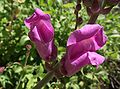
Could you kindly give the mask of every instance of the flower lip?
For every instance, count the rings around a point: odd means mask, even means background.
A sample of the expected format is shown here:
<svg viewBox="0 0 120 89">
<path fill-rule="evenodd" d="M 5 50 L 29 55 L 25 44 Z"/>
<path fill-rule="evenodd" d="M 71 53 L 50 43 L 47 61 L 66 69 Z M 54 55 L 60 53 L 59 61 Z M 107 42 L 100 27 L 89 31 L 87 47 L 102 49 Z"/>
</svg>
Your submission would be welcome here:
<svg viewBox="0 0 120 89">
<path fill-rule="evenodd" d="M 104 57 L 100 55 L 95 52 L 85 52 L 87 53 L 83 53 L 80 57 L 76 58 L 74 61 L 68 60 L 66 60 L 67 56 L 63 58 L 62 63 L 63 64 L 60 69 L 61 73 L 66 76 L 69 77 L 78 72 L 81 68 L 86 66 L 87 65 L 92 65 L 97 67 L 98 69 L 98 66 L 104 62 L 105 60 L 105 58 Z"/>
<path fill-rule="evenodd" d="M 88 55 L 91 65 L 95 65 L 97 67 L 105 61 L 105 58 L 104 57 L 100 55 L 95 52 L 88 52 Z"/>
</svg>

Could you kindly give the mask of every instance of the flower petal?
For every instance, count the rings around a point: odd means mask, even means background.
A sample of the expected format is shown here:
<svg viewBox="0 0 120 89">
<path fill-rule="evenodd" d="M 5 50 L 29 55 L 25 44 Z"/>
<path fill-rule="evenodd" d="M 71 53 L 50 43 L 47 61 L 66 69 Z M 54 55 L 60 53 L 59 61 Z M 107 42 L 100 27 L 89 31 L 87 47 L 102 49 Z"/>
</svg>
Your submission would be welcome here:
<svg viewBox="0 0 120 89">
<path fill-rule="evenodd" d="M 69 59 L 69 55 L 65 55 L 65 56 L 62 60 L 62 64 L 63 64 L 60 69 L 61 73 L 66 76 L 71 76 L 78 72 L 80 69 L 81 68 L 87 65 L 91 65 L 89 64 L 93 65 L 97 66 L 97 67 L 104 62 L 105 58 L 102 56 L 94 52 L 87 52 L 85 53 L 84 53 L 78 57 L 75 57 L 73 60 Z"/>
<path fill-rule="evenodd" d="M 42 19 L 44 19 L 44 20 L 50 20 L 50 15 L 47 14 L 44 14 L 44 12 L 43 11 L 37 8 L 35 9 L 35 12 L 33 13 L 33 15 L 27 18 L 24 20 L 25 25 L 30 29 L 30 28 L 32 28 L 32 26 L 31 25 L 34 25 L 34 23 L 36 23 Z M 34 27 L 33 27 L 34 28 Z"/>
<path fill-rule="evenodd" d="M 100 25 L 96 24 L 93 25 L 89 24 L 84 26 L 80 29 L 79 30 L 75 30 L 72 34 L 71 32 L 70 38 L 69 36 L 67 43 L 67 46 L 69 46 L 76 43 L 77 42 L 81 41 L 85 39 L 87 39 L 95 35 L 98 30 L 102 28 Z"/>
<path fill-rule="evenodd" d="M 40 31 L 35 27 L 34 29 L 29 32 L 29 37 L 31 40 L 35 45 L 40 56 L 45 60 L 50 61 L 50 59 L 55 59 L 57 56 L 57 48 L 54 44 L 54 41 L 52 40 L 46 43 L 42 41 L 38 31 Z"/>
<path fill-rule="evenodd" d="M 99 50 L 102 46 L 104 46 L 107 40 L 107 36 L 103 33 L 103 29 L 100 29 L 98 33 L 93 37 L 93 41 L 95 46 L 95 50 Z"/>
<path fill-rule="evenodd" d="M 63 59 L 63 63 L 64 63 L 61 69 L 61 71 L 64 75 L 69 76 L 70 76 L 78 72 L 80 69 L 81 68 L 91 63 L 89 63 L 88 55 L 89 54 L 85 53 L 80 56 L 74 59 L 74 61 L 70 59 L 69 60 L 69 56 L 67 56 Z"/>
<path fill-rule="evenodd" d="M 53 40 L 48 43 L 44 44 L 45 43 L 40 43 L 40 42 L 37 44 L 36 45 L 37 50 L 39 54 L 44 60 L 49 61 L 54 60 L 56 58 L 57 57 L 52 55 L 53 53 L 54 52 L 52 51 L 56 52 L 56 53 L 53 54 L 55 54 L 58 53 L 56 51 L 53 50 Z M 53 59 L 53 58 L 54 58 L 54 59 Z"/>
<path fill-rule="evenodd" d="M 38 33 L 38 30 L 35 26 L 34 29 L 30 31 L 28 35 L 29 35 L 30 40 L 34 42 L 35 44 L 40 42 L 41 40 L 41 39 Z"/>
<path fill-rule="evenodd" d="M 85 54 L 82 55 L 76 59 L 73 59 L 75 60 L 71 62 L 70 60 L 71 64 L 70 66 L 66 66 L 67 70 L 67 74 L 68 72 L 67 76 L 70 76 L 78 72 L 80 69 L 81 68 L 89 64 L 88 56 L 86 52 Z M 68 63 L 66 61 L 67 64 L 65 65 L 68 65 Z"/>
<path fill-rule="evenodd" d="M 74 31 L 70 36 L 68 39 L 67 44 L 68 49 L 69 47 L 70 46 L 75 44 L 79 44 L 80 47 L 78 47 L 84 51 L 86 50 L 87 51 L 95 51 L 99 49 L 105 44 L 107 39 L 103 32 L 103 27 L 97 24 L 92 24 L 94 25 L 86 25 L 79 30 Z"/>
<path fill-rule="evenodd" d="M 42 41 L 46 43 L 47 42 L 51 41 L 53 39 L 54 35 L 54 29 L 49 21 L 41 20 L 42 21 L 38 22 L 37 27 L 39 36 L 41 37 Z"/>
<path fill-rule="evenodd" d="M 95 52 L 88 52 L 88 56 L 91 64 L 97 66 L 97 67 L 105 61 L 105 58 L 104 57 L 100 55 Z"/>
</svg>

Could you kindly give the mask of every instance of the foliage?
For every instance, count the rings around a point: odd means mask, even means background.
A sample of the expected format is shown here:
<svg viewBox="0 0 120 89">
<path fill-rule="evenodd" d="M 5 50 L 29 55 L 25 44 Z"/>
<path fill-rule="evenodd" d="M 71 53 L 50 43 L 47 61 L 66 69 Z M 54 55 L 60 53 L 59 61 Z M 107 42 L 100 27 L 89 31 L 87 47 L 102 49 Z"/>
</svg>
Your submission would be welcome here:
<svg viewBox="0 0 120 89">
<path fill-rule="evenodd" d="M 43 0 L 1 0 L 0 3 L 1 8 L 0 9 L 0 66 L 5 66 L 5 68 L 4 72 L 0 75 L 0 87 L 4 89 L 15 89 L 13 88 L 20 89 L 32 89 L 33 86 L 40 80 L 44 77 L 47 71 L 45 70 L 43 65 L 44 63 L 38 55 L 34 46 L 30 41 L 27 35 L 29 31 L 28 30 L 25 26 L 23 22 L 24 19 L 33 12 L 35 7 L 41 8 L 45 13 L 49 13 L 51 15 L 52 21 L 51 21 L 55 29 L 55 44 L 59 47 L 58 49 L 59 53 L 58 57 L 59 61 L 63 55 L 65 51 L 66 43 L 68 37 L 71 31 L 73 31 L 75 26 L 75 17 L 74 12 L 75 4 L 76 4 L 74 0 L 69 0 L 72 2 L 67 2 L 67 0 L 63 2 L 62 0 L 47 0 L 49 1 Z M 118 6 L 114 8 L 110 14 L 104 16 L 102 15 L 99 16 L 97 23 L 101 24 L 105 29 L 105 31 L 108 37 L 108 41 L 106 45 L 102 50 L 98 51 L 98 52 L 106 57 L 106 62 L 96 70 L 96 68 L 89 66 L 82 68 L 79 73 L 69 78 L 61 78 L 58 80 L 55 78 L 43 88 L 46 89 L 52 89 L 56 88 L 63 89 L 63 88 L 68 89 L 72 89 L 70 88 L 77 89 L 101 89 L 106 88 L 104 89 L 115 87 L 116 89 L 120 86 L 119 84 L 120 78 L 119 74 L 120 70 L 119 62 L 120 56 L 120 18 L 119 14 L 120 14 L 119 10 L 115 9 L 120 9 Z M 81 12 L 79 13 L 82 17 L 84 22 L 79 28 L 85 24 L 86 24 L 88 19 L 89 19 L 84 9 L 86 8 L 82 8 Z M 30 51 L 27 47 L 27 45 L 31 45 Z M 113 83 L 113 85 L 110 84 Z"/>
</svg>

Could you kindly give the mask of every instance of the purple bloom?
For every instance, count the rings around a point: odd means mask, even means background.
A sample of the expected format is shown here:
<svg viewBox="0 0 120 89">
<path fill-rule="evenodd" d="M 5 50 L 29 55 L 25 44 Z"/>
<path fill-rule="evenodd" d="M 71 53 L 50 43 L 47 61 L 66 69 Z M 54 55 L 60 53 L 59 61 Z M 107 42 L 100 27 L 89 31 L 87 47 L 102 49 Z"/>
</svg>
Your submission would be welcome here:
<svg viewBox="0 0 120 89">
<path fill-rule="evenodd" d="M 33 43 L 34 43 L 39 54 L 44 60 L 48 62 L 49 61 L 56 59 L 57 53 L 57 49 L 55 45 L 54 44 L 54 29 L 52 25 L 50 20 L 50 16 L 48 14 L 44 14 L 43 11 L 37 8 L 36 7 L 35 11 L 32 16 L 27 18 L 24 22 L 26 26 L 30 29 L 30 31 L 28 35 L 29 35 L 29 37 Z"/>
<path fill-rule="evenodd" d="M 74 74 L 79 71 L 80 68 L 84 66 L 89 64 L 97 66 L 97 67 L 104 62 L 105 58 L 102 56 L 96 53 L 95 52 L 95 51 L 100 49 L 106 42 L 107 38 L 104 34 L 103 31 L 103 27 L 97 24 L 93 24 L 89 25 L 90 24 L 86 25 L 85 26 L 78 30 L 76 30 L 72 33 L 71 34 L 69 38 L 68 37 L 67 46 L 67 51 L 63 59 L 62 60 L 62 65 L 60 69 L 60 70 L 64 75 L 69 76 L 73 75 Z"/>
</svg>

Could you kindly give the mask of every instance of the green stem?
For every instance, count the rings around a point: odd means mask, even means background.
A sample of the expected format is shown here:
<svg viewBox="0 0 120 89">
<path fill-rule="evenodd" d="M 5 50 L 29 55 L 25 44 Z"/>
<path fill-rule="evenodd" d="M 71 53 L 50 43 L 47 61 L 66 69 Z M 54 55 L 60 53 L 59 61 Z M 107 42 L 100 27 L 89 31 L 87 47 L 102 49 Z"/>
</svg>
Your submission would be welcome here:
<svg viewBox="0 0 120 89">
<path fill-rule="evenodd" d="M 24 67 L 20 77 L 19 81 L 16 87 L 16 89 L 21 89 L 22 78 L 24 77 L 25 73 Z"/>
<path fill-rule="evenodd" d="M 52 71 L 49 71 L 45 77 L 40 81 L 38 83 L 33 89 L 40 89 L 46 84 L 54 77 L 54 73 L 59 67 L 59 63 L 57 63 L 54 67 Z"/>
<path fill-rule="evenodd" d="M 26 65 L 30 54 L 30 50 L 27 49 L 25 62 L 23 66 L 23 70 L 21 74 L 20 78 L 18 82 L 18 84 L 16 88 L 17 89 L 21 89 L 21 84 L 22 82 L 21 81 L 25 74 L 26 70 Z"/>
<path fill-rule="evenodd" d="M 47 72 L 49 73 L 40 81 L 38 83 L 33 89 L 40 89 L 51 80 L 54 76 L 54 71 L 49 71 L 51 72 Z"/>
</svg>

